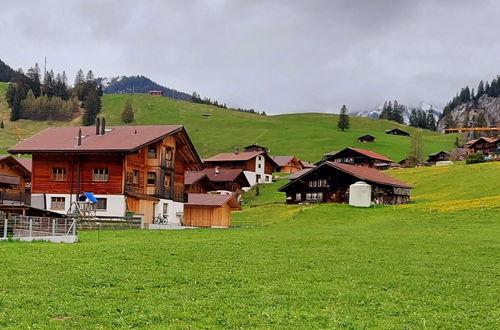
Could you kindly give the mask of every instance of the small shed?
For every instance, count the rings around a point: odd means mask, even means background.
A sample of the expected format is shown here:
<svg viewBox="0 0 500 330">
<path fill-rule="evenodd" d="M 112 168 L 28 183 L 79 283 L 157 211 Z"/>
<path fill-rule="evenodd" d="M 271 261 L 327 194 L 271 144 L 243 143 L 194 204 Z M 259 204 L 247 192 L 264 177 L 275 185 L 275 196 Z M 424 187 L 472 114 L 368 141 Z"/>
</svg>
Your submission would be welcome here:
<svg viewBox="0 0 500 330">
<path fill-rule="evenodd" d="M 240 206 L 233 195 L 207 194 L 189 194 L 188 198 L 188 202 L 184 207 L 184 216 L 183 225 L 195 227 L 208 227 L 223 228 L 231 226 L 231 211 L 236 210 L 241 210 Z"/>
<path fill-rule="evenodd" d="M 445 151 L 441 151 L 436 153 L 430 154 L 429 153 L 428 158 L 427 162 L 432 163 L 436 163 L 440 161 L 449 161 L 451 157 L 449 153 Z"/>
<path fill-rule="evenodd" d="M 394 128 L 394 129 L 386 131 L 386 134 L 394 135 L 405 136 L 410 136 L 410 134 L 409 133 L 398 128 Z"/>
<path fill-rule="evenodd" d="M 364 135 L 358 138 L 358 142 L 366 142 L 370 143 L 375 141 L 375 137 L 371 135 Z"/>
</svg>

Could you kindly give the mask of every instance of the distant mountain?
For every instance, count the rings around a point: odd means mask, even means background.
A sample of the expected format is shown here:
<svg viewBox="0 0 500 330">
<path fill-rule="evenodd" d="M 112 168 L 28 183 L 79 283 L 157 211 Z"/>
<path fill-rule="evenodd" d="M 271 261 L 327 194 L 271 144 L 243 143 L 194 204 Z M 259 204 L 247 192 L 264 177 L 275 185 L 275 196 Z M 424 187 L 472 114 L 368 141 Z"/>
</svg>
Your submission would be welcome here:
<svg viewBox="0 0 500 330">
<path fill-rule="evenodd" d="M 6 64 L 1 60 L 0 61 L 0 82 L 10 82 L 15 73 L 15 72 L 11 67 Z"/>
<path fill-rule="evenodd" d="M 412 109 L 425 111 L 427 113 L 432 112 L 435 118 L 436 123 L 441 115 L 441 109 L 425 102 L 422 102 L 416 106 L 400 105 L 403 109 L 403 117 L 405 125 L 409 125 L 410 121 L 410 116 Z M 369 110 L 350 113 L 351 115 L 361 117 L 372 118 L 376 119 L 380 117 L 381 111 L 382 113 L 383 104 Z"/>
<path fill-rule="evenodd" d="M 102 84 L 104 94 L 117 94 L 140 93 L 147 93 L 153 90 L 162 91 L 165 97 L 167 97 L 178 100 L 188 101 L 192 102 L 192 96 L 189 94 L 165 87 L 144 76 L 123 76 L 119 77 L 103 78 L 98 78 L 98 82 Z"/>
</svg>

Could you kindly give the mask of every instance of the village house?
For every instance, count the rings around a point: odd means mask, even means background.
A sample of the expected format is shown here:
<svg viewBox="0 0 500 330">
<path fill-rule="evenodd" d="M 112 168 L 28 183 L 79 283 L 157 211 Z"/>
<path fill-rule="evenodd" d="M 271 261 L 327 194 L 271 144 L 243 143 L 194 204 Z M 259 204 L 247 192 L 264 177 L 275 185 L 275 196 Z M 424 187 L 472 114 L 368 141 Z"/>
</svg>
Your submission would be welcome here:
<svg viewBox="0 0 500 330">
<path fill-rule="evenodd" d="M 205 193 L 216 190 L 215 186 L 212 182 L 208 177 L 206 173 L 198 171 L 194 172 L 186 172 L 184 181 L 185 187 L 186 192 L 191 193 Z"/>
<path fill-rule="evenodd" d="M 246 152 L 262 152 L 269 153 L 269 148 L 255 144 L 250 145 L 246 146 L 244 148 L 245 153 Z"/>
<path fill-rule="evenodd" d="M 430 154 L 429 153 L 428 158 L 427 162 L 433 164 L 434 164 L 440 161 L 449 161 L 451 158 L 450 154 L 448 152 L 444 151 L 441 151 L 436 153 Z"/>
<path fill-rule="evenodd" d="M 410 200 L 410 190 L 414 187 L 391 177 L 373 168 L 326 161 L 320 165 L 307 171 L 279 189 L 277 190 L 286 193 L 286 201 L 288 204 L 309 203 L 326 203 L 330 202 L 341 203 L 347 203 L 349 200 L 349 186 L 361 180 L 371 186 L 371 201 L 376 204 L 395 204 L 408 203 Z"/>
<path fill-rule="evenodd" d="M 375 141 L 375 137 L 371 135 L 362 135 L 364 136 L 359 137 L 357 141 L 362 143 L 366 142 L 370 143 Z"/>
<path fill-rule="evenodd" d="M 316 166 L 315 164 L 310 162 L 306 161 L 299 160 L 300 163 L 303 169 L 310 168 L 312 168 Z"/>
<path fill-rule="evenodd" d="M 214 156 L 203 161 L 203 165 L 205 168 L 209 168 L 216 169 L 222 170 L 225 169 L 242 169 L 248 181 L 250 186 L 252 186 L 258 183 L 272 183 L 272 174 L 277 165 L 265 151 L 250 151 L 240 152 L 236 148 L 234 153 L 222 153 Z"/>
<path fill-rule="evenodd" d="M 26 212 L 31 202 L 30 192 L 31 186 L 31 159 L 27 159 L 15 158 L 10 155 L 0 155 L 0 210 L 8 213 L 12 212 L 21 214 Z"/>
<path fill-rule="evenodd" d="M 338 163 L 342 163 L 360 166 L 375 168 L 379 170 L 385 170 L 390 168 L 390 164 L 394 162 L 394 161 L 373 151 L 356 148 L 349 147 L 340 151 L 332 153 L 325 154 L 322 160 L 316 164 L 319 165 L 326 161 L 330 161 Z"/>
<path fill-rule="evenodd" d="M 292 173 L 297 172 L 303 169 L 302 163 L 294 156 L 273 156 L 272 159 L 276 162 L 277 166 L 275 170 L 277 172 L 288 173 Z"/>
<path fill-rule="evenodd" d="M 128 212 L 144 215 L 144 223 L 151 223 L 155 216 L 161 215 L 169 218 L 169 223 L 181 223 L 184 207 L 188 197 L 184 185 L 184 175 L 186 170 L 202 170 L 201 160 L 183 126 L 176 125 L 142 126 L 125 126 L 107 127 L 97 119 L 96 127 L 60 127 L 47 129 L 11 148 L 9 152 L 13 154 L 32 154 L 32 206 L 65 214 L 76 200 L 85 192 L 93 193 L 97 199 L 96 208 L 96 216 L 122 217 Z"/>
<path fill-rule="evenodd" d="M 409 133 L 398 128 L 395 128 L 391 130 L 388 130 L 384 133 L 392 135 L 406 136 L 410 136 L 410 134 Z"/>
<path fill-rule="evenodd" d="M 201 171 L 205 173 L 214 186 L 215 190 L 222 191 L 227 191 L 235 193 L 235 195 L 244 194 L 244 188 L 249 188 L 250 184 L 247 177 L 242 169 L 227 169 L 215 167 L 216 168 L 206 168 Z"/>
<path fill-rule="evenodd" d="M 481 153 L 488 157 L 495 158 L 500 157 L 500 138 L 479 137 L 481 138 L 473 140 L 467 142 L 467 148 L 469 154 L 474 153 Z"/>
</svg>

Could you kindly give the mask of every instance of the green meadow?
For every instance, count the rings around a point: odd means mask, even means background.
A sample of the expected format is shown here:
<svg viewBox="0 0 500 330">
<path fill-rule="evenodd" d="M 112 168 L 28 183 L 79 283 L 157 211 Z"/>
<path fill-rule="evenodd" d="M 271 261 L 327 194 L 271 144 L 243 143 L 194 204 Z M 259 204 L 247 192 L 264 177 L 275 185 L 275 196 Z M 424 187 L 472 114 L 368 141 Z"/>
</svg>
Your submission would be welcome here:
<svg viewBox="0 0 500 330">
<path fill-rule="evenodd" d="M 388 121 L 351 117 L 351 128 L 343 133 L 337 129 L 337 114 L 312 113 L 265 116 L 226 110 L 220 108 L 148 95 L 104 95 L 102 117 L 105 117 L 109 125 L 121 125 L 120 116 L 127 99 L 131 99 L 135 112 L 135 124 L 140 125 L 167 124 L 181 124 L 185 126 L 198 151 L 202 157 L 209 157 L 220 152 L 232 152 L 236 146 L 241 148 L 250 144 L 257 143 L 270 147 L 272 155 L 295 155 L 301 159 L 314 162 L 320 159 L 323 153 L 344 148 L 348 146 L 366 148 L 380 153 L 398 161 L 407 156 L 410 138 L 385 134 L 386 130 L 398 127 L 413 133 L 416 129 Z M 6 150 L 17 142 L 16 126 L 23 130 L 21 136 L 26 138 L 47 127 L 65 125 L 78 125 L 80 121 L 79 117 L 70 123 L 64 122 L 37 122 L 29 120 L 9 121 L 9 110 L 3 96 L 0 101 L 0 118 L 5 122 L 5 128 L 0 130 L 0 149 Z M 423 131 L 425 153 L 429 153 L 451 149 L 456 135 L 443 135 L 429 131 Z M 357 137 L 370 133 L 376 137 L 376 143 L 366 144 L 357 142 Z M 0 95 L 4 95 L 7 84 L 0 82 Z M 203 119 L 202 114 L 211 114 L 210 119 Z"/>
</svg>

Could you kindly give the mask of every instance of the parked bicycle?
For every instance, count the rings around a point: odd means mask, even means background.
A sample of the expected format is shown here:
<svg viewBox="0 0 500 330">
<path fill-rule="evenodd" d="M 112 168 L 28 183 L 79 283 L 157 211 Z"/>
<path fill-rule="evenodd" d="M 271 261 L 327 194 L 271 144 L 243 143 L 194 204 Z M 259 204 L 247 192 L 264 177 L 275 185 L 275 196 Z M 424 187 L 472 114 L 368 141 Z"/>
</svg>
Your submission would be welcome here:
<svg viewBox="0 0 500 330">
<path fill-rule="evenodd" d="M 153 222 L 154 224 L 167 225 L 168 223 L 168 217 L 165 215 L 159 215 L 153 218 Z"/>
</svg>

